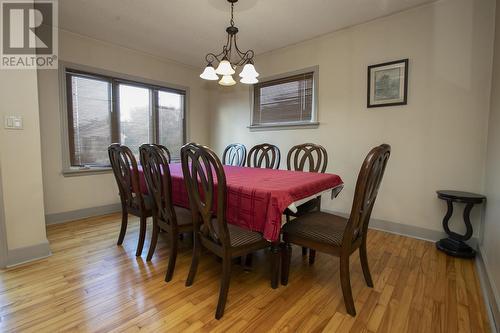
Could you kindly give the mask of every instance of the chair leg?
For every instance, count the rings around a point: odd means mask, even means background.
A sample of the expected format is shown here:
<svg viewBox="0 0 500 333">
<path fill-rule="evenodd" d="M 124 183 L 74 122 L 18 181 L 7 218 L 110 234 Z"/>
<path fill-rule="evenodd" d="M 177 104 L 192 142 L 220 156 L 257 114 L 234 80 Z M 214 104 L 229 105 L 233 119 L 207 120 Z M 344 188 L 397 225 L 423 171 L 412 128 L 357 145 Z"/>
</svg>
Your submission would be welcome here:
<svg viewBox="0 0 500 333">
<path fill-rule="evenodd" d="M 171 230 L 170 233 L 170 249 L 169 260 L 165 281 L 168 282 L 171 280 L 174 272 L 177 254 L 178 242 L 178 233 Z"/>
<path fill-rule="evenodd" d="M 272 257 L 271 264 L 271 286 L 273 289 L 277 289 L 279 284 L 280 260 L 280 245 L 277 243 L 273 243 L 271 246 L 271 253 Z"/>
<path fill-rule="evenodd" d="M 201 245 L 198 234 L 194 233 L 193 238 L 194 245 L 193 246 L 193 253 L 191 265 L 189 273 L 185 284 L 186 286 L 190 286 L 192 285 L 197 271 L 199 260 L 201 253 Z"/>
<path fill-rule="evenodd" d="M 231 257 L 224 257 L 222 263 L 223 267 L 221 284 L 219 298 L 216 311 L 215 318 L 219 319 L 223 316 L 227 299 L 228 291 L 230 282 L 231 266 Z"/>
<path fill-rule="evenodd" d="M 367 285 L 373 288 L 373 283 L 369 267 L 367 255 L 366 242 L 364 241 L 360 247 L 359 250 L 360 260 L 364 277 Z"/>
<path fill-rule="evenodd" d="M 151 260 L 156 248 L 158 238 L 160 229 L 157 223 L 157 221 L 155 217 L 153 217 L 153 227 L 151 239 L 150 246 L 146 260 L 146 261 L 150 261 Z"/>
<path fill-rule="evenodd" d="M 291 261 L 292 249 L 290 243 L 284 243 L 283 245 L 282 243 L 281 257 L 282 263 L 281 280 L 281 284 L 283 285 L 287 285 L 288 283 L 289 273 Z"/>
<path fill-rule="evenodd" d="M 309 249 L 309 263 L 310 265 L 314 264 L 315 260 L 316 251 L 313 249 Z"/>
<path fill-rule="evenodd" d="M 306 247 L 302 247 L 302 256 L 306 256 L 308 252 L 308 248 Z"/>
<path fill-rule="evenodd" d="M 349 255 L 341 255 L 340 260 L 340 275 L 342 291 L 345 305 L 347 311 L 351 316 L 355 316 L 356 312 L 353 299 L 351 285 L 350 281 L 349 262 Z"/>
<path fill-rule="evenodd" d="M 138 244 L 136 252 L 136 256 L 141 256 L 144 244 L 146 231 L 147 224 L 146 226 L 147 218 L 143 216 L 143 217 L 140 218 L 140 227 Z"/>
<path fill-rule="evenodd" d="M 117 245 L 122 245 L 126 233 L 128 221 L 128 213 L 126 208 L 124 207 L 122 207 L 122 218 L 121 227 L 118 240 L 117 243 Z"/>
</svg>

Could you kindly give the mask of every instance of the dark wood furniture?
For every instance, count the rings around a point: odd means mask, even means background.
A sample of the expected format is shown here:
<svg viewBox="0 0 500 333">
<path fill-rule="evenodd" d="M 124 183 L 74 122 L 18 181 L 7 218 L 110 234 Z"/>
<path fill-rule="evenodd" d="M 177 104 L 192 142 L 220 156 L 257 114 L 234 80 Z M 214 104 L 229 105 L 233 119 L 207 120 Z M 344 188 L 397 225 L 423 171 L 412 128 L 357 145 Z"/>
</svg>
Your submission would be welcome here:
<svg viewBox="0 0 500 333">
<path fill-rule="evenodd" d="M 192 215 L 190 210 L 173 205 L 172 196 L 172 182 L 169 167 L 170 155 L 167 148 L 161 145 L 149 144 L 145 144 L 140 146 L 140 155 L 141 163 L 149 194 L 152 200 L 153 218 L 153 227 L 151 241 L 149 250 L 146 261 L 150 261 L 154 253 L 156 246 L 160 230 L 165 231 L 169 236 L 169 261 L 165 281 L 170 281 L 174 272 L 177 254 L 177 244 L 180 234 L 193 231 Z"/>
<path fill-rule="evenodd" d="M 303 171 L 324 173 L 326 170 L 328 162 L 328 155 L 327 151 L 323 146 L 311 143 L 306 143 L 294 146 L 289 151 L 287 155 L 287 169 L 294 171 Z M 291 217 L 298 217 L 314 210 L 321 211 L 321 195 L 302 204 L 297 207 L 297 212 L 293 212 L 289 209 L 285 210 L 286 221 L 289 222 Z M 309 262 L 314 264 L 315 256 L 315 251 L 310 249 L 309 258 Z M 302 251 L 302 255 L 307 255 L 307 248 L 303 246 Z"/>
<path fill-rule="evenodd" d="M 473 234 L 473 230 L 470 218 L 470 213 L 474 205 L 483 203 L 486 199 L 486 197 L 482 195 L 473 193 L 448 190 L 437 191 L 438 198 L 446 201 L 447 205 L 447 212 L 443 220 L 443 227 L 449 238 L 444 238 L 436 242 L 436 247 L 440 250 L 452 256 L 464 258 L 473 258 L 477 252 L 464 242 L 469 240 Z M 450 230 L 449 225 L 449 221 L 453 213 L 453 202 L 458 203 L 464 203 L 465 206 L 463 214 L 463 218 L 466 228 L 465 234 L 461 235 Z"/>
<path fill-rule="evenodd" d="M 282 284 L 287 285 L 290 266 L 291 254 L 291 243 L 340 257 L 340 269 L 341 285 L 347 312 L 354 317 L 356 313 L 350 282 L 349 259 L 351 254 L 359 249 L 360 259 L 365 281 L 369 287 L 374 287 L 369 269 L 366 249 L 367 231 L 371 213 L 376 199 L 378 190 L 390 155 L 390 145 L 384 144 L 372 149 L 366 157 L 358 175 L 351 213 L 349 218 L 318 211 L 306 214 L 291 221 L 283 226 L 283 233 L 284 245 L 282 251 Z"/>
<path fill-rule="evenodd" d="M 147 218 L 152 216 L 152 205 L 151 198 L 140 191 L 139 174 L 136 160 L 131 150 L 126 146 L 116 143 L 108 146 L 108 154 L 113 172 L 118 186 L 122 209 L 122 219 L 121 228 L 117 244 L 118 245 L 122 244 L 125 236 L 128 222 L 128 213 L 140 217 L 140 228 L 138 244 L 136 252 L 136 256 L 141 256 L 145 238 Z"/>
<path fill-rule="evenodd" d="M 251 148 L 248 154 L 247 162 L 247 166 L 257 168 L 278 169 L 280 164 L 281 155 L 278 147 L 274 145 L 266 143 L 256 145 Z"/>
<path fill-rule="evenodd" d="M 206 147 L 191 143 L 181 147 L 181 162 L 190 204 L 194 218 L 194 247 L 191 267 L 185 286 L 191 286 L 195 277 L 202 248 L 206 248 L 222 259 L 222 277 L 219 298 L 215 318 L 219 319 L 223 316 L 229 287 L 232 258 L 240 257 L 257 250 L 270 247 L 271 243 L 264 239 L 260 233 L 251 231 L 232 224 L 228 224 L 226 220 L 226 207 L 227 193 L 225 173 L 221 162 L 215 153 Z M 272 270 L 272 281 L 276 281 L 279 270 L 279 255 L 278 251 L 273 251 Z"/>
<path fill-rule="evenodd" d="M 241 167 L 245 166 L 246 157 L 247 153 L 246 148 L 243 144 L 235 143 L 227 146 L 224 151 L 222 161 L 224 165 L 239 166 Z"/>
</svg>

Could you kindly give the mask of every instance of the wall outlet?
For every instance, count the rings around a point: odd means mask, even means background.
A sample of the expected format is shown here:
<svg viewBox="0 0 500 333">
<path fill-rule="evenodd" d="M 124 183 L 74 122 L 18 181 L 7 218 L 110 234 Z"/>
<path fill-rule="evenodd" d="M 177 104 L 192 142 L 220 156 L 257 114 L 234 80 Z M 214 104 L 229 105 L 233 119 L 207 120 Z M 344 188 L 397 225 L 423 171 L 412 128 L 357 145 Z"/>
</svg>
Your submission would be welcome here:
<svg viewBox="0 0 500 333">
<path fill-rule="evenodd" d="M 4 125 L 5 129 L 13 129 L 22 130 L 23 128 L 23 118 L 20 116 L 5 116 L 5 123 Z"/>
</svg>

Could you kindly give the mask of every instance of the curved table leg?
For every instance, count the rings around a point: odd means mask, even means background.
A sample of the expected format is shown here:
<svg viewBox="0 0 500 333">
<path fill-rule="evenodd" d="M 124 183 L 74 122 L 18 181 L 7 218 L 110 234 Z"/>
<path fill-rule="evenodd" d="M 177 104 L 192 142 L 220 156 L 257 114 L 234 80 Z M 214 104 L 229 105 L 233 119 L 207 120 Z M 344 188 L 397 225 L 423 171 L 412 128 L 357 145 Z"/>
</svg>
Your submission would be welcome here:
<svg viewBox="0 0 500 333">
<path fill-rule="evenodd" d="M 466 233 L 463 235 L 454 232 L 449 229 L 449 221 L 453 213 L 453 204 L 451 200 L 447 200 L 447 205 L 448 209 L 443 221 L 443 227 L 445 231 L 450 237 L 442 239 L 436 243 L 436 247 L 440 250 L 452 256 L 466 258 L 473 258 L 477 252 L 464 242 L 472 237 L 473 231 L 472 225 L 470 219 L 470 213 L 474 205 L 473 203 L 467 203 L 463 213 L 463 218 L 466 228 Z"/>
</svg>

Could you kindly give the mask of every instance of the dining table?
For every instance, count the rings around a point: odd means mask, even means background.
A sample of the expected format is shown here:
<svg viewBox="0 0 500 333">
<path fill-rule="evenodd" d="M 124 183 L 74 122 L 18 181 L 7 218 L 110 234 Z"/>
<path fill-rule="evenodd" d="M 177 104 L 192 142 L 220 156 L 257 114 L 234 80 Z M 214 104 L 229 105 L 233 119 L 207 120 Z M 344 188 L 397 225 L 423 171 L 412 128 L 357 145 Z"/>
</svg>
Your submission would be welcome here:
<svg viewBox="0 0 500 333">
<path fill-rule="evenodd" d="M 274 242 L 279 241 L 284 212 L 287 208 L 293 211 L 297 210 L 297 206 L 303 202 L 322 194 L 331 193 L 332 199 L 338 195 L 343 187 L 343 182 L 340 176 L 332 173 L 319 173 L 283 170 L 232 166 L 224 166 L 227 187 L 226 216 L 227 222 L 252 231 L 260 232 L 267 241 Z M 169 163 L 172 187 L 172 196 L 173 204 L 180 207 L 189 208 L 188 195 L 184 181 L 181 163 Z M 142 169 L 139 165 L 140 183 L 141 191 L 147 195 L 148 191 Z"/>
</svg>

